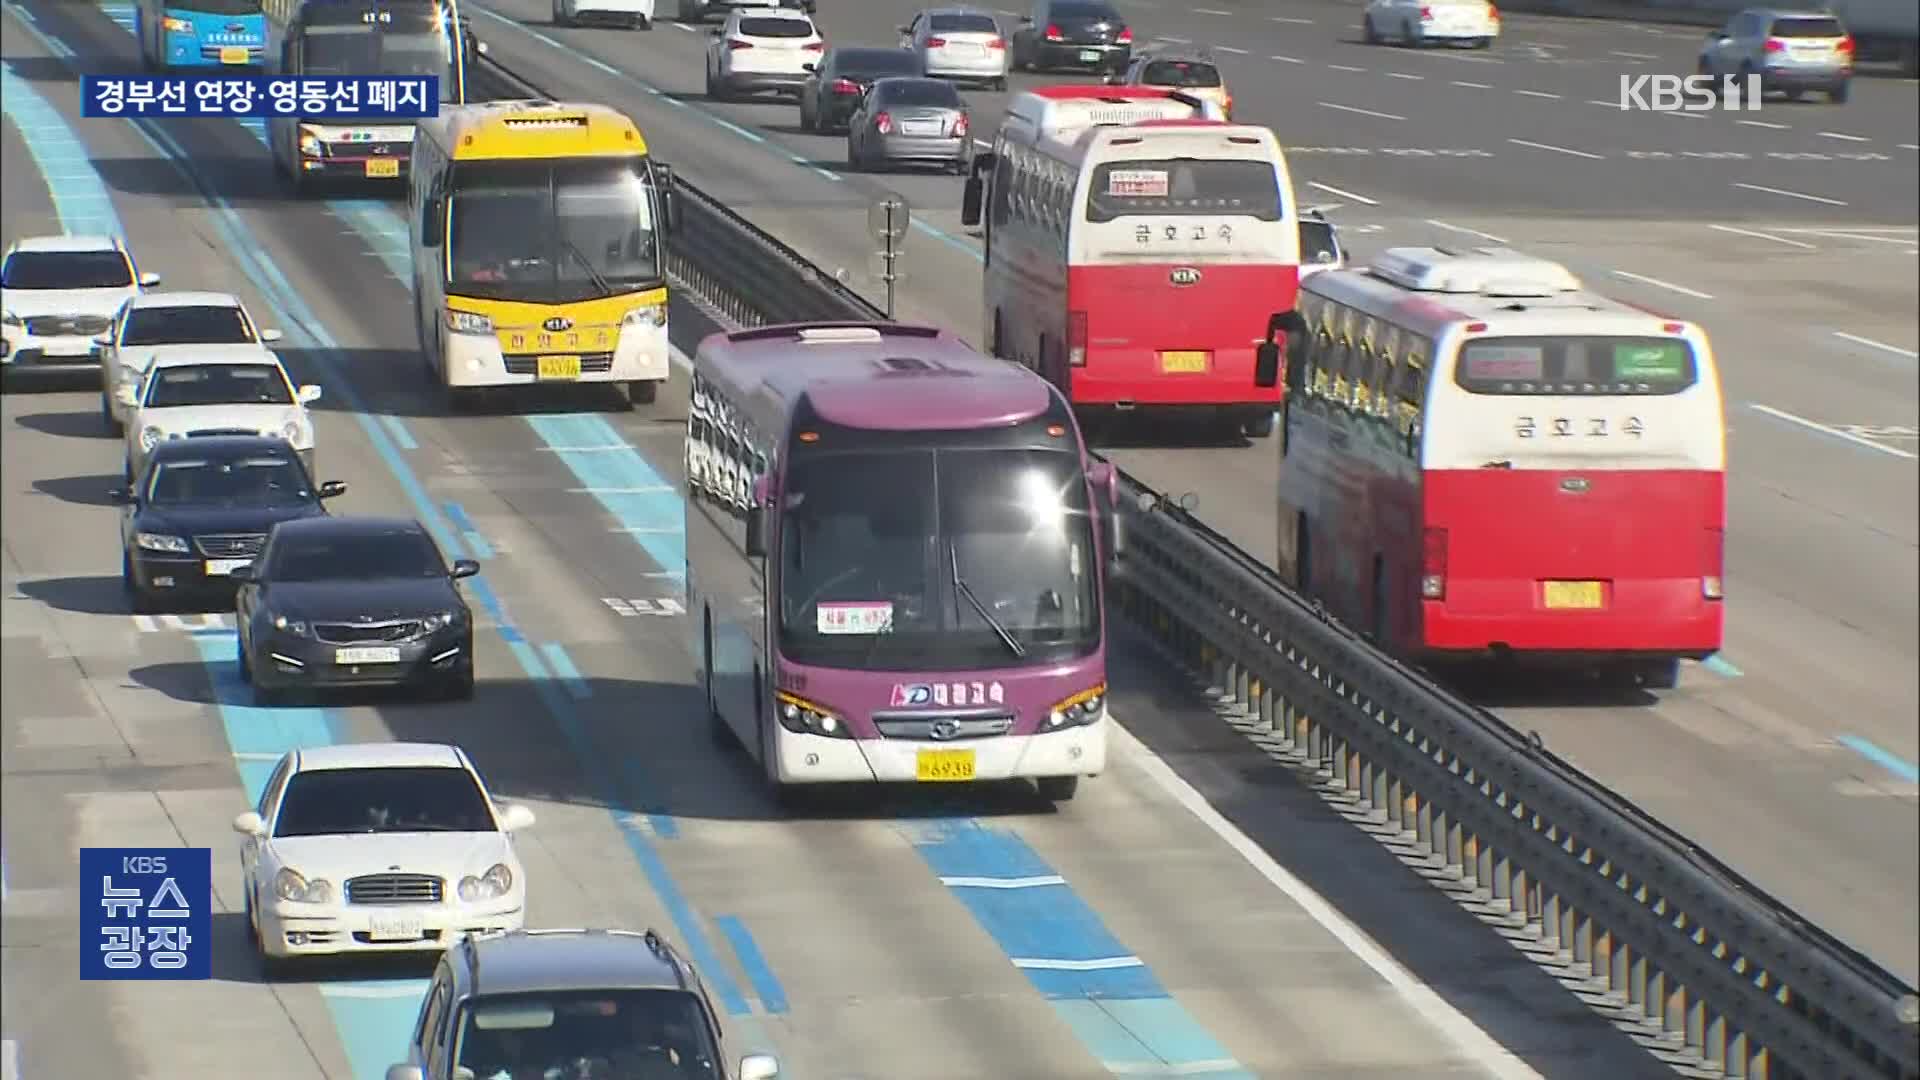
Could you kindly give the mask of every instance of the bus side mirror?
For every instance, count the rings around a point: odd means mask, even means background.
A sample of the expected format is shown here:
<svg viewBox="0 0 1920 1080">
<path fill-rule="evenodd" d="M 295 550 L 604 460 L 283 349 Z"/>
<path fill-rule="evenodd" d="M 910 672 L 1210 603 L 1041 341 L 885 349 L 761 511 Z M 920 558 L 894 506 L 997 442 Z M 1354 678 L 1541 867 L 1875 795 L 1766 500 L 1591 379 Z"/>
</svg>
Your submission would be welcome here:
<svg viewBox="0 0 1920 1080">
<path fill-rule="evenodd" d="M 678 231 L 680 220 L 675 176 L 672 166 L 656 163 L 654 166 L 655 180 L 660 200 L 660 212 L 666 232 L 671 233 Z"/>
<path fill-rule="evenodd" d="M 438 248 L 444 240 L 444 208 L 442 200 L 439 196 L 431 196 L 424 201 L 421 210 L 421 231 L 423 247 Z"/>
<path fill-rule="evenodd" d="M 1261 388 L 1270 388 L 1278 383 L 1281 358 L 1281 346 L 1273 341 L 1266 341 L 1256 347 L 1255 386 Z"/>
<path fill-rule="evenodd" d="M 984 199 L 984 175 L 995 166 L 996 156 L 993 152 L 976 155 L 970 174 L 964 185 L 961 218 L 963 227 L 971 228 L 980 225 Z"/>
</svg>

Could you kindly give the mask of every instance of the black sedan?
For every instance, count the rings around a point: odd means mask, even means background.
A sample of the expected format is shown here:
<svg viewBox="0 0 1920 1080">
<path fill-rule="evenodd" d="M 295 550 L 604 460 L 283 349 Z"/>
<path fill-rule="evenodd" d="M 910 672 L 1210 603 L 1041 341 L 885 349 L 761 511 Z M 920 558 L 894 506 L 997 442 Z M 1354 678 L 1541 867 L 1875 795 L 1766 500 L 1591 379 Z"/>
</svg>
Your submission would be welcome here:
<svg viewBox="0 0 1920 1080">
<path fill-rule="evenodd" d="M 139 483 L 131 489 L 114 489 L 111 497 L 123 507 L 121 527 L 123 551 L 122 585 L 136 614 L 188 599 L 218 597 L 219 607 L 228 602 L 232 571 L 256 558 L 270 529 L 279 522 L 327 515 L 321 501 L 345 493 L 346 485 L 340 481 L 314 485 L 294 448 L 278 437 L 224 436 L 160 442 L 153 450 Z"/>
<path fill-rule="evenodd" d="M 381 517 L 325 517 L 289 521 L 273 528 L 257 561 L 233 572 L 240 585 L 236 600 L 240 676 L 254 685 L 256 700 L 266 705 L 302 689 L 405 685 L 433 691 L 450 700 L 470 699 L 474 690 L 472 615 L 457 580 L 479 573 L 479 563 L 461 558 L 448 567 L 432 537 L 417 520 Z"/>
<path fill-rule="evenodd" d="M 1011 63 L 1018 70 L 1041 71 L 1060 69 L 1091 70 L 1115 76 L 1125 71 L 1130 61 L 1133 36 L 1122 15 L 1105 0 L 1037 0 L 1033 14 L 1021 17 L 1021 26 L 1012 36 Z"/>
<path fill-rule="evenodd" d="M 843 130 L 858 107 L 867 88 L 877 80 L 889 77 L 916 77 L 925 75 L 923 61 L 918 53 L 896 48 L 852 47 L 830 49 L 810 71 L 799 95 L 802 130 L 825 135 Z"/>
</svg>

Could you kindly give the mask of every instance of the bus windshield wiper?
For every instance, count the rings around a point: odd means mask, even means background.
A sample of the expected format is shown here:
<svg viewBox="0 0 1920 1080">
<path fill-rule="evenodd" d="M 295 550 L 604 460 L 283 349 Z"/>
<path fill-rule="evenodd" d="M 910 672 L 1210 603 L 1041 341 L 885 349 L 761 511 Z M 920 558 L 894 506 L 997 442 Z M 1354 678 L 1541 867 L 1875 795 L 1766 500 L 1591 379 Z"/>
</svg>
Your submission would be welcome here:
<svg viewBox="0 0 1920 1080">
<path fill-rule="evenodd" d="M 961 575 L 956 543 L 949 541 L 949 548 L 952 583 L 958 593 L 1003 642 L 1016 658 L 1024 658 L 1027 649 L 994 617 L 966 583 Z"/>
<path fill-rule="evenodd" d="M 562 233 L 558 238 L 567 251 L 578 261 L 588 276 L 591 283 L 598 292 L 599 297 L 609 297 L 614 294 L 614 290 L 605 278 L 577 246 Z"/>
</svg>

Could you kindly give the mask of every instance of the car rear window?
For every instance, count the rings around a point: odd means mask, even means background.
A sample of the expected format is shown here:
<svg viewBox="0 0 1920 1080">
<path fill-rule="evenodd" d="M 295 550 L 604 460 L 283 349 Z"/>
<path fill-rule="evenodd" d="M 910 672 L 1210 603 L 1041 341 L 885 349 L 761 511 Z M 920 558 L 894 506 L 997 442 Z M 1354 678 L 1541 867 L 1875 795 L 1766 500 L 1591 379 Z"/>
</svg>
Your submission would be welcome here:
<svg viewBox="0 0 1920 1080">
<path fill-rule="evenodd" d="M 932 31 L 956 33 L 965 32 L 998 33 L 998 25 L 992 17 L 982 14 L 952 14 L 930 16 L 929 27 Z"/>
<path fill-rule="evenodd" d="M 741 20 L 739 32 L 744 36 L 768 38 L 804 38 L 813 36 L 814 30 L 809 20 L 790 18 L 762 18 L 745 18 Z"/>
<path fill-rule="evenodd" d="M 837 58 L 837 67 L 842 74 L 875 77 L 894 75 L 921 75 L 921 64 L 918 54 L 898 49 L 860 49 L 846 51 Z"/>
<path fill-rule="evenodd" d="M 138 308 L 128 314 L 120 342 L 123 347 L 181 344 L 245 344 L 254 342 L 254 335 L 239 309 L 227 306 L 196 305 Z"/>
<path fill-rule="evenodd" d="M 1117 22 L 1124 21 L 1115 8 L 1105 4 L 1095 3 L 1055 2 L 1049 9 L 1049 14 L 1055 17 L 1073 19 L 1103 20 Z"/>
<path fill-rule="evenodd" d="M 1771 36 L 1786 38 L 1838 38 L 1846 36 L 1846 32 L 1838 20 L 1831 18 L 1794 18 L 1776 20 L 1771 27 Z"/>
<path fill-rule="evenodd" d="M 1210 63 L 1185 61 L 1156 61 L 1147 64 L 1141 76 L 1142 82 L 1150 86 L 1185 88 L 1214 88 L 1223 85 L 1217 68 Z"/>
<path fill-rule="evenodd" d="M 44 289 L 58 290 L 126 287 L 133 283 L 127 259 L 117 251 L 99 251 L 47 252 L 25 251 L 13 253 L 0 270 L 0 287 L 25 290 Z"/>
<path fill-rule="evenodd" d="M 884 81 L 876 85 L 876 93 L 881 101 L 891 105 L 958 108 L 962 104 L 959 94 L 953 86 L 943 81 L 914 79 L 910 80 Z"/>
</svg>

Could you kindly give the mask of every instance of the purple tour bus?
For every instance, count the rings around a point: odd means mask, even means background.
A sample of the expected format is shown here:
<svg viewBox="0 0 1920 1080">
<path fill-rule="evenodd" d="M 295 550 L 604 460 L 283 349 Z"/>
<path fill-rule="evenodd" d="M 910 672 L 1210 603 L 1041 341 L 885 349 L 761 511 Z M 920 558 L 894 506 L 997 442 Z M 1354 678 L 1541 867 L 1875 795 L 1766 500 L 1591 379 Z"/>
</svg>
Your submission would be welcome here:
<svg viewBox="0 0 1920 1080">
<path fill-rule="evenodd" d="M 950 332 L 912 325 L 840 322 L 780 325 L 708 336 L 696 352 L 687 435 L 686 575 L 688 620 L 715 736 L 741 744 L 759 760 L 777 795 L 806 783 L 947 782 L 1032 778 L 1049 800 L 1070 800 L 1080 779 L 1103 771 L 1107 748 L 1103 534 L 1116 483 L 1111 465 L 1089 461 L 1069 406 L 1049 384 L 1023 368 L 979 354 Z"/>
</svg>

